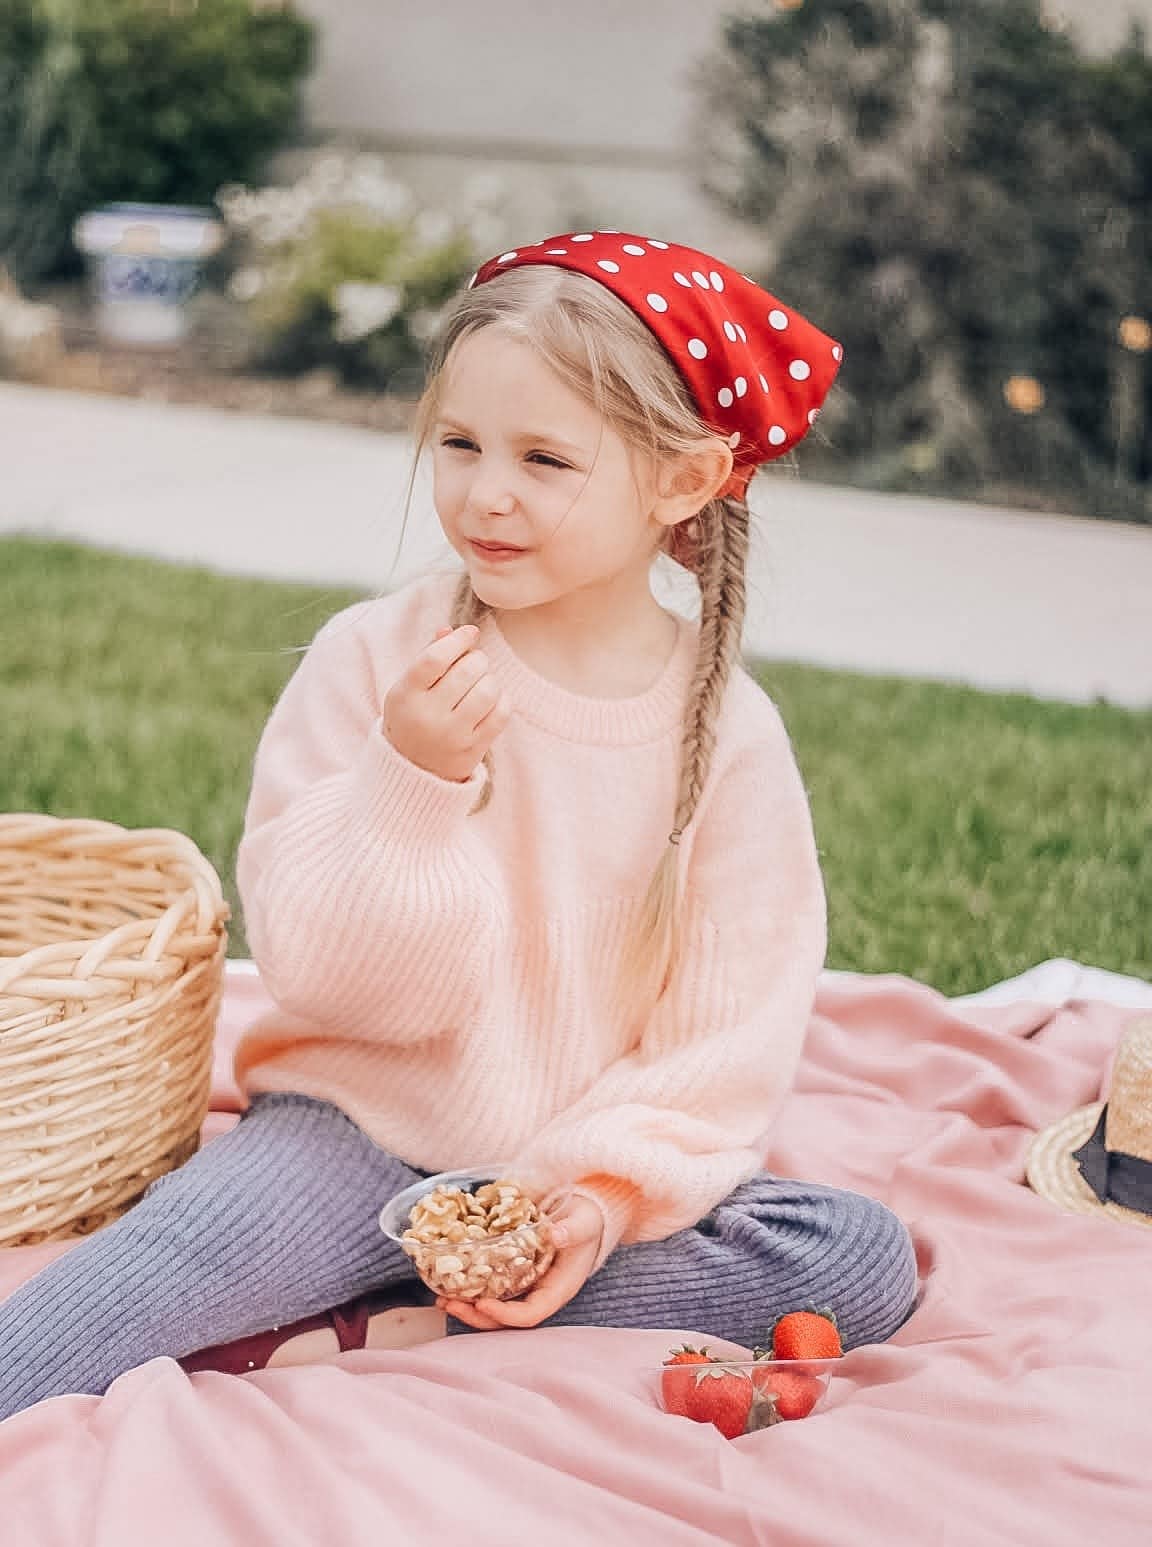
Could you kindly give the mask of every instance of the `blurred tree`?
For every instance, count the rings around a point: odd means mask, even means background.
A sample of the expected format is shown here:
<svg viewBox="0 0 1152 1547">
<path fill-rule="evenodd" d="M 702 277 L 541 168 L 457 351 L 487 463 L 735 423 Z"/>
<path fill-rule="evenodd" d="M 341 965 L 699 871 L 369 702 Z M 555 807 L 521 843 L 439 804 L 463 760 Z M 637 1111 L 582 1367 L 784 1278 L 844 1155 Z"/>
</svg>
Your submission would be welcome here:
<svg viewBox="0 0 1152 1547">
<path fill-rule="evenodd" d="M 1096 485 L 1104 512 L 1150 520 L 1147 383 L 1141 390 L 1140 445 L 1131 432 L 1133 366 L 1116 330 L 1124 316 L 1152 317 L 1148 258 L 1152 179 L 1152 64 L 1139 29 L 1111 59 L 1086 59 L 1067 35 L 1047 23 L 1037 0 L 808 0 L 805 4 L 726 21 L 722 48 L 700 68 L 699 171 L 704 188 L 732 214 L 759 227 L 765 252 L 754 276 L 845 343 L 845 366 L 819 425 L 840 458 L 852 459 L 856 481 L 880 487 L 976 490 L 998 479 L 1059 487 Z M 1013 377 L 1033 378 L 1043 386 L 1042 403 L 1025 407 L 1004 385 Z M 1126 405 L 1127 464 L 1117 464 L 1117 401 Z M 1123 391 L 1114 388 L 1118 350 L 1124 360 Z"/>
<path fill-rule="evenodd" d="M 0 261 L 21 281 L 36 276 L 50 266 L 62 243 L 60 202 L 75 193 L 78 151 L 65 127 L 68 114 L 64 91 L 74 66 L 68 28 L 54 29 L 44 0 L 0 0 Z"/>
<path fill-rule="evenodd" d="M 0 0 L 0 259 L 23 283 L 77 266 L 69 234 L 78 213 L 107 201 L 207 203 L 224 182 L 248 180 L 297 126 L 301 82 L 310 66 L 314 42 L 313 27 L 289 5 L 257 6 L 249 0 Z"/>
</svg>

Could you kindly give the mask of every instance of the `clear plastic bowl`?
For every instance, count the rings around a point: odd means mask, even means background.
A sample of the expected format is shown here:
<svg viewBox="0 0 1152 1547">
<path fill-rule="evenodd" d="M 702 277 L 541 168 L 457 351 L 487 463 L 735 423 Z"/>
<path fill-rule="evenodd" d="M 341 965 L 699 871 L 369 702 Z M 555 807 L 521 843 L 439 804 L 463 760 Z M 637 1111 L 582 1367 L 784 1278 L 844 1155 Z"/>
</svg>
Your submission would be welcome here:
<svg viewBox="0 0 1152 1547">
<path fill-rule="evenodd" d="M 414 1206 L 420 1199 L 440 1186 L 457 1187 L 466 1192 L 474 1192 L 479 1186 L 496 1181 L 517 1181 L 514 1171 L 508 1165 L 483 1165 L 438 1174 L 421 1179 L 396 1195 L 385 1204 L 379 1215 L 380 1229 L 412 1259 L 415 1270 L 428 1287 L 449 1298 L 469 1300 L 483 1297 L 488 1291 L 477 1286 L 446 1287 L 437 1275 L 424 1270 L 431 1254 L 430 1248 L 403 1238 Z M 466 1269 L 474 1257 L 488 1258 L 497 1242 L 501 1250 L 531 1256 L 537 1244 L 538 1234 L 535 1226 L 442 1245 L 435 1250 L 440 1257 L 449 1256 L 459 1259 Z M 542 1197 L 529 1193 L 549 1222 L 558 1207 L 571 1196 L 571 1188 L 557 1188 Z M 507 1294 L 497 1294 L 495 1298 L 514 1298 L 532 1286 L 526 1283 Z"/>
<path fill-rule="evenodd" d="M 713 1422 L 707 1386 L 710 1375 L 697 1385 L 698 1373 L 703 1370 L 730 1375 L 747 1388 L 749 1407 L 741 1433 L 750 1433 L 778 1422 L 806 1417 L 823 1403 L 832 1376 L 843 1363 L 843 1356 L 821 1359 L 720 1359 L 717 1363 L 662 1365 L 654 1378 L 658 1405 L 666 1412 L 704 1422 Z"/>
</svg>

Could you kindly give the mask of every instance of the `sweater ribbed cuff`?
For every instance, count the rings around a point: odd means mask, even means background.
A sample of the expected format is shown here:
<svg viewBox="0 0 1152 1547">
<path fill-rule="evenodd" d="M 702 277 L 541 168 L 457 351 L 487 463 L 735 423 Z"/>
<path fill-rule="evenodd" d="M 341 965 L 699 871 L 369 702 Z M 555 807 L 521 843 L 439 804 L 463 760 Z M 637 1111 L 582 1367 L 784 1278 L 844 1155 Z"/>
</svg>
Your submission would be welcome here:
<svg viewBox="0 0 1152 1547">
<path fill-rule="evenodd" d="M 604 1230 L 599 1251 L 589 1275 L 596 1274 L 615 1249 L 632 1220 L 637 1194 L 635 1185 L 625 1180 L 600 1173 L 580 1179 L 572 1185 L 572 1191 L 591 1199 L 599 1206 L 604 1216 Z"/>
<path fill-rule="evenodd" d="M 472 809 L 488 776 L 486 765 L 479 762 L 467 780 L 460 782 L 445 779 L 416 765 L 394 747 L 377 720 L 367 739 L 353 774 L 355 805 L 369 827 L 383 832 L 402 833 L 406 842 L 424 840 L 433 843 L 446 841 Z"/>
</svg>

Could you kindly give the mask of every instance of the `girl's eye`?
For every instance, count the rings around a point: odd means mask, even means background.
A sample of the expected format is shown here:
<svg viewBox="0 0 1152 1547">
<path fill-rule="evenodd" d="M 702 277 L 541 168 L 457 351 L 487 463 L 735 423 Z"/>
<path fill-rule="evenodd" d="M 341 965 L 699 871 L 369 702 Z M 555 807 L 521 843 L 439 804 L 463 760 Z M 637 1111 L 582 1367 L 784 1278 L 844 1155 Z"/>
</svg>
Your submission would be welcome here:
<svg viewBox="0 0 1152 1547">
<path fill-rule="evenodd" d="M 461 436 L 444 437 L 440 444 L 445 447 L 469 449 L 474 449 L 474 443 Z M 568 469 L 570 465 L 545 453 L 533 452 L 530 457 L 547 465 L 560 469 Z"/>
</svg>

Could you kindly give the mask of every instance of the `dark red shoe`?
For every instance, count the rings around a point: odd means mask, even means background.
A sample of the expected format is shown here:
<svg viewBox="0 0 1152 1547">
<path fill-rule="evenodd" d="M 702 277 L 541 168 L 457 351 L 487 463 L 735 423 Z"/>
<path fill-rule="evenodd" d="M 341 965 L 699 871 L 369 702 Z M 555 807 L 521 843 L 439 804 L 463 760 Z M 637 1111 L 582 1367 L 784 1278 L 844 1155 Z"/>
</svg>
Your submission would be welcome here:
<svg viewBox="0 0 1152 1547">
<path fill-rule="evenodd" d="M 370 1316 L 389 1309 L 435 1305 L 436 1294 L 418 1279 L 405 1279 L 396 1284 L 367 1292 L 338 1306 L 291 1323 L 280 1324 L 268 1330 L 192 1353 L 177 1360 L 186 1373 L 210 1370 L 233 1374 L 245 1374 L 253 1370 L 265 1368 L 270 1357 L 277 1348 L 297 1335 L 326 1328 L 334 1331 L 341 1352 L 364 1347 Z"/>
</svg>

